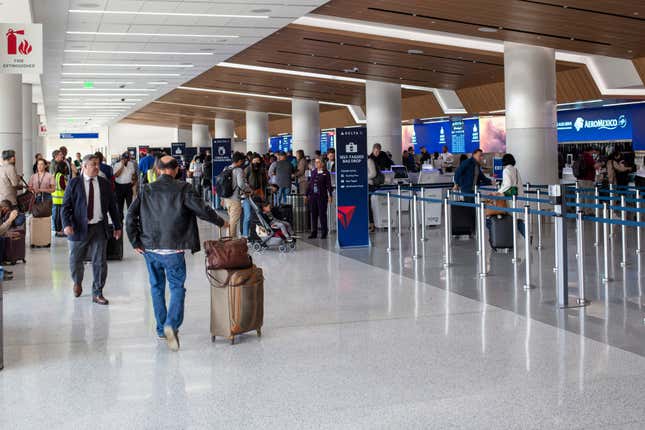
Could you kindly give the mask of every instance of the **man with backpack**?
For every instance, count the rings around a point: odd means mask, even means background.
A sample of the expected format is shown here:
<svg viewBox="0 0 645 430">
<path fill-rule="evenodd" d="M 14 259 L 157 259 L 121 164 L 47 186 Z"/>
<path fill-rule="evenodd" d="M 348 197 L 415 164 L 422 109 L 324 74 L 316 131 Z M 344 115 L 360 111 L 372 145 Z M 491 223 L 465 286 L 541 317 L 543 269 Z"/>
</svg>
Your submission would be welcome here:
<svg viewBox="0 0 645 430">
<path fill-rule="evenodd" d="M 246 200 L 248 194 L 252 191 L 246 181 L 242 167 L 246 159 L 245 153 L 235 152 L 232 158 L 232 164 L 224 169 L 220 175 L 216 178 L 216 188 L 218 196 L 222 199 L 222 205 L 227 211 L 229 218 L 229 235 L 234 238 L 238 236 L 240 220 L 242 215 L 242 209 L 244 205 L 244 211 L 251 211 L 250 206 Z"/>
</svg>

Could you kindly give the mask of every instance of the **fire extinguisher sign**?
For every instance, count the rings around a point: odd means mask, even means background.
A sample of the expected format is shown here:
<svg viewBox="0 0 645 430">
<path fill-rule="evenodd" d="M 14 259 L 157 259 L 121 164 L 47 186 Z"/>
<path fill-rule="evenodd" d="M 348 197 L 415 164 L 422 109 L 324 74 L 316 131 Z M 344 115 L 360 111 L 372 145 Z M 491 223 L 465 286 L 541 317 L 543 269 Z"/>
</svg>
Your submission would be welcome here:
<svg viewBox="0 0 645 430">
<path fill-rule="evenodd" d="M 21 74 L 41 74 L 43 71 L 43 45 L 42 24 L 10 23 L 0 23 L 0 73 Z"/>
</svg>

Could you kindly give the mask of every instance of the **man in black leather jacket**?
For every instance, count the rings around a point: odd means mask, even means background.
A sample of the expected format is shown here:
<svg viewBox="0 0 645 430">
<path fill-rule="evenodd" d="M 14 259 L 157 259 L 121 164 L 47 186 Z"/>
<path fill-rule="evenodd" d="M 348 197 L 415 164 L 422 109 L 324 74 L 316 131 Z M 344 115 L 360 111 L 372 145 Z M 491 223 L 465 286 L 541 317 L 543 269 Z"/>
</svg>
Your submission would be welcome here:
<svg viewBox="0 0 645 430">
<path fill-rule="evenodd" d="M 175 180 L 179 167 L 176 159 L 170 156 L 164 156 L 159 161 L 158 169 L 162 175 L 154 182 L 145 185 L 139 195 L 129 208 L 126 220 L 126 228 L 129 239 L 134 249 L 145 258 L 150 280 L 152 300 L 157 323 L 157 336 L 166 339 L 170 348 L 175 351 L 179 349 L 178 329 L 183 320 L 185 291 L 186 268 L 184 253 L 187 249 L 194 253 L 200 251 L 200 241 L 196 217 L 224 228 L 228 224 L 196 194 L 193 188 L 186 182 Z M 166 308 L 165 294 L 166 279 L 168 279 L 171 300 Z"/>
</svg>

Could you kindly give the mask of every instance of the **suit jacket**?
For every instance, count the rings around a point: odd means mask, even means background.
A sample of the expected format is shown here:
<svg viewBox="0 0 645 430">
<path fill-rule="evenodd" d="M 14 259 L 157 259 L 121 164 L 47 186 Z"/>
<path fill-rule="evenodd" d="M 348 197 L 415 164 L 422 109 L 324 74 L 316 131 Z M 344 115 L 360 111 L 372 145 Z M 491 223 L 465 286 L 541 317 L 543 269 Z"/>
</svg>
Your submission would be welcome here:
<svg viewBox="0 0 645 430">
<path fill-rule="evenodd" d="M 308 189 L 306 195 L 310 198 L 315 197 L 314 190 L 314 185 L 317 185 L 317 194 L 318 198 L 328 199 L 326 198 L 332 195 L 331 175 L 328 171 L 324 171 L 320 174 L 317 169 L 313 169 L 311 173 L 311 177 L 308 185 Z"/>
<path fill-rule="evenodd" d="M 62 222 L 63 228 L 70 226 L 74 229 L 74 234 L 67 238 L 71 241 L 80 241 L 86 239 L 88 228 L 87 199 L 84 187 L 84 177 L 81 175 L 72 179 L 69 183 L 65 191 L 62 208 Z M 107 180 L 101 177 L 97 176 L 100 191 L 101 205 L 103 220 L 100 224 L 104 229 L 106 238 L 108 238 L 108 213 L 116 231 L 121 229 L 121 216 L 117 206 L 111 183 Z"/>
<path fill-rule="evenodd" d="M 479 186 L 484 185 L 491 185 L 491 180 L 484 175 L 480 167 L 472 157 L 471 157 L 461 163 L 454 175 L 454 183 L 458 185 L 463 193 L 473 193 L 475 185 Z M 477 178 L 478 178 L 477 184 L 474 183 L 475 179 L 475 171 L 478 170 Z"/>
</svg>

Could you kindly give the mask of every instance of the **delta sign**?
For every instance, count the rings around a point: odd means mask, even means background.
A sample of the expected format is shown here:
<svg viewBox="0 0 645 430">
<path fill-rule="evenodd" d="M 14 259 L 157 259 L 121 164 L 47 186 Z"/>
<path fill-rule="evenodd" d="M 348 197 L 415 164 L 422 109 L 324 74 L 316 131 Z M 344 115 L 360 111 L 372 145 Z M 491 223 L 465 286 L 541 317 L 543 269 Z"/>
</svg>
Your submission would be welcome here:
<svg viewBox="0 0 645 430">
<path fill-rule="evenodd" d="M 43 71 L 43 47 L 42 24 L 8 23 L 0 23 L 0 33 L 4 38 L 0 43 L 0 73 L 19 74 L 41 74 Z"/>
</svg>

